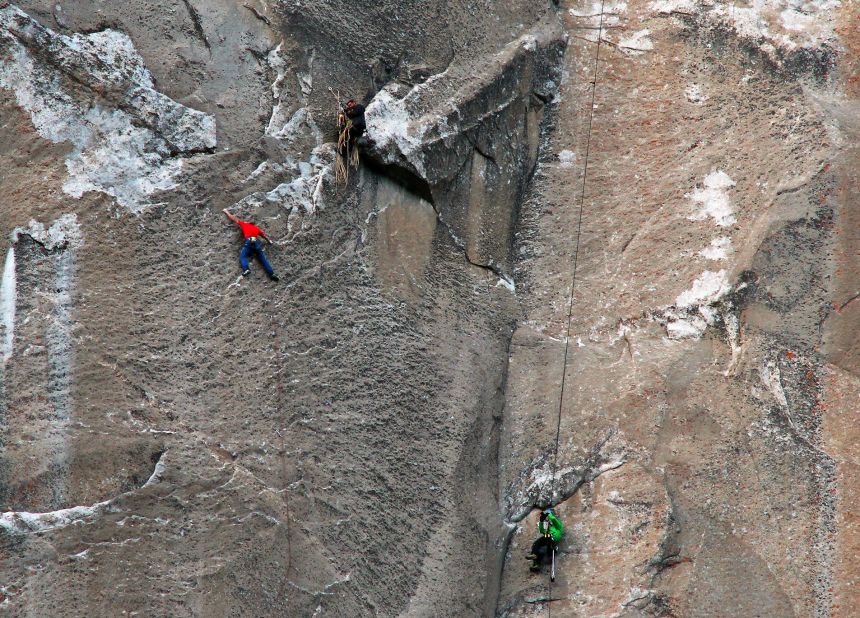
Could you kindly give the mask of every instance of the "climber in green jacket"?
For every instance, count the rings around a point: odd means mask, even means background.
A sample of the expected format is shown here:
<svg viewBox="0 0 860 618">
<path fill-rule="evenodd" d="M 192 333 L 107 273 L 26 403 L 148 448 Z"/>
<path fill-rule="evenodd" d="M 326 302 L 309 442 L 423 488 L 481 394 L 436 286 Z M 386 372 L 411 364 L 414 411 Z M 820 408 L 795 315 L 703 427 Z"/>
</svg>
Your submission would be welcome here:
<svg viewBox="0 0 860 618">
<path fill-rule="evenodd" d="M 541 513 L 538 525 L 538 529 L 540 536 L 533 544 L 531 549 L 531 553 L 527 555 L 527 559 L 531 560 L 532 564 L 530 568 L 532 572 L 539 572 L 543 564 L 553 551 L 558 551 L 559 544 L 564 534 L 564 526 L 560 520 L 554 514 L 550 508 Z"/>
</svg>

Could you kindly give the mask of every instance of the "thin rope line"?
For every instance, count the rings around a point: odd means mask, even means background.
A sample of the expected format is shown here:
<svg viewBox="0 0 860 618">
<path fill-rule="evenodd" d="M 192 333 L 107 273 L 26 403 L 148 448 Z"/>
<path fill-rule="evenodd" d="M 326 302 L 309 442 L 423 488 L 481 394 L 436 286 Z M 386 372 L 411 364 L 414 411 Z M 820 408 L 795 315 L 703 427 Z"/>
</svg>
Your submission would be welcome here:
<svg viewBox="0 0 860 618">
<path fill-rule="evenodd" d="M 557 471 L 557 462 L 560 439 L 560 430 L 568 361 L 573 302 L 579 254 L 584 203 L 594 112 L 603 21 L 605 0 L 601 0 L 600 15 L 592 87 L 591 104 L 589 118 L 581 191 L 573 265 L 573 269 L 568 304 L 568 310 L 563 369 L 557 417 L 557 427 L 553 459 L 550 501 L 554 497 Z M 553 583 L 551 579 L 548 588 L 547 617 L 551 618 L 552 589 Z"/>
</svg>

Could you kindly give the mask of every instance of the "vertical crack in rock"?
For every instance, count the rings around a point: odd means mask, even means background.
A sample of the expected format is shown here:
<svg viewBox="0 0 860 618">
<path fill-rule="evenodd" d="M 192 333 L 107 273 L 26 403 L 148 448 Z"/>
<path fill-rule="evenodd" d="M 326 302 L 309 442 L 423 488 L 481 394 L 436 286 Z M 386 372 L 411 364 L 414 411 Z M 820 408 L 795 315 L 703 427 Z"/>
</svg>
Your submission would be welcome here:
<svg viewBox="0 0 860 618">
<path fill-rule="evenodd" d="M 87 191 L 99 191 L 114 197 L 119 204 L 134 212 L 141 212 L 153 194 L 174 188 L 183 166 L 179 156 L 208 151 L 215 147 L 215 122 L 213 117 L 179 104 L 155 90 L 151 76 L 127 35 L 111 29 L 86 35 L 62 35 L 44 27 L 13 5 L 0 9 L 0 87 L 14 91 L 18 104 L 29 113 L 34 126 L 41 136 L 55 143 L 70 142 L 74 148 L 65 160 L 68 176 L 62 187 L 65 193 L 78 199 Z"/>
<path fill-rule="evenodd" d="M 187 10 L 192 21 L 195 32 L 210 53 L 211 55 L 211 47 L 202 25 L 202 21 L 199 12 L 194 7 L 189 0 L 182 0 Z"/>
</svg>

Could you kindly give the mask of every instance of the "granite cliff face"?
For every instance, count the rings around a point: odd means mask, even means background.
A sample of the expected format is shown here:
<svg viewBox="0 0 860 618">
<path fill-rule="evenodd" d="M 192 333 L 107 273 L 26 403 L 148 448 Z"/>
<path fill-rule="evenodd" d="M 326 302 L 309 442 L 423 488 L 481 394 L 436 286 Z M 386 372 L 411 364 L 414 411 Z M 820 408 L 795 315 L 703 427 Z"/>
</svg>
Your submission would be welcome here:
<svg viewBox="0 0 860 618">
<path fill-rule="evenodd" d="M 855 585 L 858 383 L 854 135 L 860 129 L 858 7 L 838 0 L 514 2 L 177 1 L 23 2 L 0 2 L 0 467 L 0 609 L 10 616 L 853 616 L 860 612 Z M 346 185 L 335 180 L 336 96 L 366 101 L 369 141 Z M 524 556 L 535 534 L 538 509 L 552 504 L 567 526 L 555 580 L 529 573 Z M 268 282 L 257 263 L 245 279 L 238 268 L 239 234 L 220 209 L 260 224 L 274 241 L 267 253 L 282 281 Z"/>
</svg>

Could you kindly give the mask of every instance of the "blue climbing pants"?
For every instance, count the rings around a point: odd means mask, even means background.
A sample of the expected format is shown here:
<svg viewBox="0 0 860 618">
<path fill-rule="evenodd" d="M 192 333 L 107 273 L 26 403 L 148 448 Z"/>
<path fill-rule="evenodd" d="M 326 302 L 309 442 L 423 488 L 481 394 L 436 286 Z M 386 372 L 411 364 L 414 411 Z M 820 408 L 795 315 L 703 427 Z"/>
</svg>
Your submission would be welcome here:
<svg viewBox="0 0 860 618">
<path fill-rule="evenodd" d="M 266 257 L 260 242 L 252 237 L 245 240 L 240 253 L 240 263 L 243 270 L 244 271 L 249 269 L 249 258 L 252 258 L 254 254 L 258 257 L 267 274 L 271 277 L 274 273 L 272 267 Z"/>
</svg>

